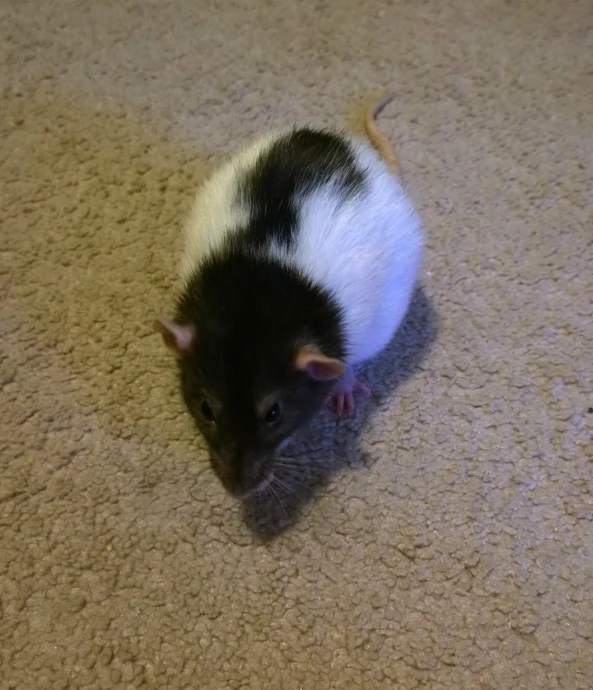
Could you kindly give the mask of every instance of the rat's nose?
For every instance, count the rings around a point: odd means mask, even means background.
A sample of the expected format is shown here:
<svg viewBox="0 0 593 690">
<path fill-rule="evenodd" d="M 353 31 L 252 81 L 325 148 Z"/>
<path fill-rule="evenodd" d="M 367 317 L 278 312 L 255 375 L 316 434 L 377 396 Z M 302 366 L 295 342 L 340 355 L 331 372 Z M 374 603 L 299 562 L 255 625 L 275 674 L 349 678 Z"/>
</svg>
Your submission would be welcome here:
<svg viewBox="0 0 593 690">
<path fill-rule="evenodd" d="M 251 493 L 259 493 L 264 491 L 273 483 L 274 479 L 274 475 L 272 470 L 268 470 L 260 479 L 258 484 L 254 487 Z"/>
<path fill-rule="evenodd" d="M 245 498 L 250 495 L 264 491 L 273 482 L 273 476 L 269 466 L 268 460 L 264 458 L 255 459 L 252 454 L 243 454 L 240 456 L 236 456 L 231 463 L 226 464 L 226 470 L 221 477 L 223 484 L 229 493 L 238 498 Z"/>
<path fill-rule="evenodd" d="M 241 484 L 236 483 L 231 485 L 227 485 L 227 488 L 232 495 L 240 499 L 244 499 L 264 492 L 273 482 L 273 476 L 272 472 L 270 472 L 257 482 L 250 482 L 249 484 L 239 483 Z"/>
<path fill-rule="evenodd" d="M 244 499 L 264 492 L 272 483 L 274 478 L 273 473 L 269 471 L 259 479 L 251 482 L 247 485 L 241 485 L 234 495 L 239 498 Z"/>
<path fill-rule="evenodd" d="M 273 473 L 270 466 L 269 458 L 265 457 L 257 460 L 251 465 L 251 484 L 250 493 L 256 493 L 261 492 L 270 486 L 273 481 Z"/>
<path fill-rule="evenodd" d="M 240 486 L 240 497 L 245 498 L 263 492 L 270 486 L 273 481 L 273 474 L 266 463 L 260 463 L 247 469 Z"/>
</svg>

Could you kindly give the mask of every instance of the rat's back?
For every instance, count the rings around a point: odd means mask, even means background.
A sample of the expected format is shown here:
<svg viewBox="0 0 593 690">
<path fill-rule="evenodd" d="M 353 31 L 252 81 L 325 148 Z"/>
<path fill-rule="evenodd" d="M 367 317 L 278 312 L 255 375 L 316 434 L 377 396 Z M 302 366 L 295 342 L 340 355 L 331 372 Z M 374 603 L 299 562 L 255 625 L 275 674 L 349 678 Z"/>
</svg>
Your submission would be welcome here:
<svg viewBox="0 0 593 690">
<path fill-rule="evenodd" d="M 213 252 L 224 252 L 229 243 L 247 253 L 273 259 L 293 269 L 330 292 L 341 307 L 344 336 L 348 352 L 347 362 L 354 364 L 374 356 L 387 344 L 401 321 L 409 304 L 421 258 L 422 240 L 419 219 L 401 184 L 373 148 L 363 140 L 329 131 L 297 128 L 289 131 L 273 132 L 256 141 L 217 171 L 199 191 L 185 232 L 186 244 L 182 266 L 182 276 L 186 281 Z"/>
</svg>

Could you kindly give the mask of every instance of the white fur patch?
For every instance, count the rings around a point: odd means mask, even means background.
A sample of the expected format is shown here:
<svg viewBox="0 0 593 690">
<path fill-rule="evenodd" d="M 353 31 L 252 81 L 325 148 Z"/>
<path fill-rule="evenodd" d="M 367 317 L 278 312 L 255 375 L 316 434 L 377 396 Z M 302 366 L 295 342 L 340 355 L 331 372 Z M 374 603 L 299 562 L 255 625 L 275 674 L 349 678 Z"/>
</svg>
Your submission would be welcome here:
<svg viewBox="0 0 593 690">
<path fill-rule="evenodd" d="M 184 249 L 180 270 L 182 279 L 186 280 L 204 258 L 220 245 L 228 233 L 247 223 L 250 217 L 250 207 L 241 201 L 238 195 L 240 181 L 248 170 L 253 167 L 259 156 L 269 148 L 280 135 L 280 131 L 272 131 L 259 138 L 217 170 L 204 184 L 199 190 L 194 201 L 193 206 L 184 228 Z"/>
<path fill-rule="evenodd" d="M 348 363 L 355 364 L 371 358 L 387 345 L 401 321 L 409 305 L 421 259 L 422 239 L 419 219 L 402 186 L 371 148 L 353 139 L 359 161 L 366 171 L 367 188 L 361 195 L 343 201 L 340 192 L 331 184 L 303 197 L 300 215 L 300 223 L 295 246 L 288 250 L 274 246 L 268 250 L 280 260 L 297 267 L 306 275 L 330 290 L 344 310 L 347 343 L 349 348 Z"/>
</svg>

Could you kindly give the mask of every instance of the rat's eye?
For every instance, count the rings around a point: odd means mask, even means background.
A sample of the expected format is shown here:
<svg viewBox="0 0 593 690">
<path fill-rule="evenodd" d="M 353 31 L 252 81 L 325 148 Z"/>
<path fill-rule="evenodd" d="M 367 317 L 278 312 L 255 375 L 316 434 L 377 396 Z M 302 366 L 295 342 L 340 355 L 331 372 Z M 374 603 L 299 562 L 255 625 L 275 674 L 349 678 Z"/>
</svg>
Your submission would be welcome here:
<svg viewBox="0 0 593 690">
<path fill-rule="evenodd" d="M 214 421 L 214 413 L 210 405 L 207 401 L 203 401 L 201 407 L 201 413 L 203 418 L 206 422 L 211 423 Z"/>
<path fill-rule="evenodd" d="M 271 425 L 279 420 L 281 416 L 281 412 L 280 407 L 278 403 L 276 403 L 269 409 L 265 416 L 264 420 L 267 425 Z"/>
</svg>

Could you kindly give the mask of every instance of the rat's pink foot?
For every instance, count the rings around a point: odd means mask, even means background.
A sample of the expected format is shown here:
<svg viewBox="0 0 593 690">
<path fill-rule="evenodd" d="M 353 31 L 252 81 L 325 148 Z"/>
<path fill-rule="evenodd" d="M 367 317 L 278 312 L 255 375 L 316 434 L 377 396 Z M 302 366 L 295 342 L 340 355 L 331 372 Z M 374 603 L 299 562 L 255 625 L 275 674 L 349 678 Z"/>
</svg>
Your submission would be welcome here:
<svg viewBox="0 0 593 690">
<path fill-rule="evenodd" d="M 332 392 L 330 404 L 338 416 L 347 415 L 351 415 L 354 409 L 354 394 L 358 393 L 368 398 L 372 395 L 372 391 L 365 385 L 358 381 L 351 370 L 347 370 L 344 375 L 338 379 Z"/>
</svg>

